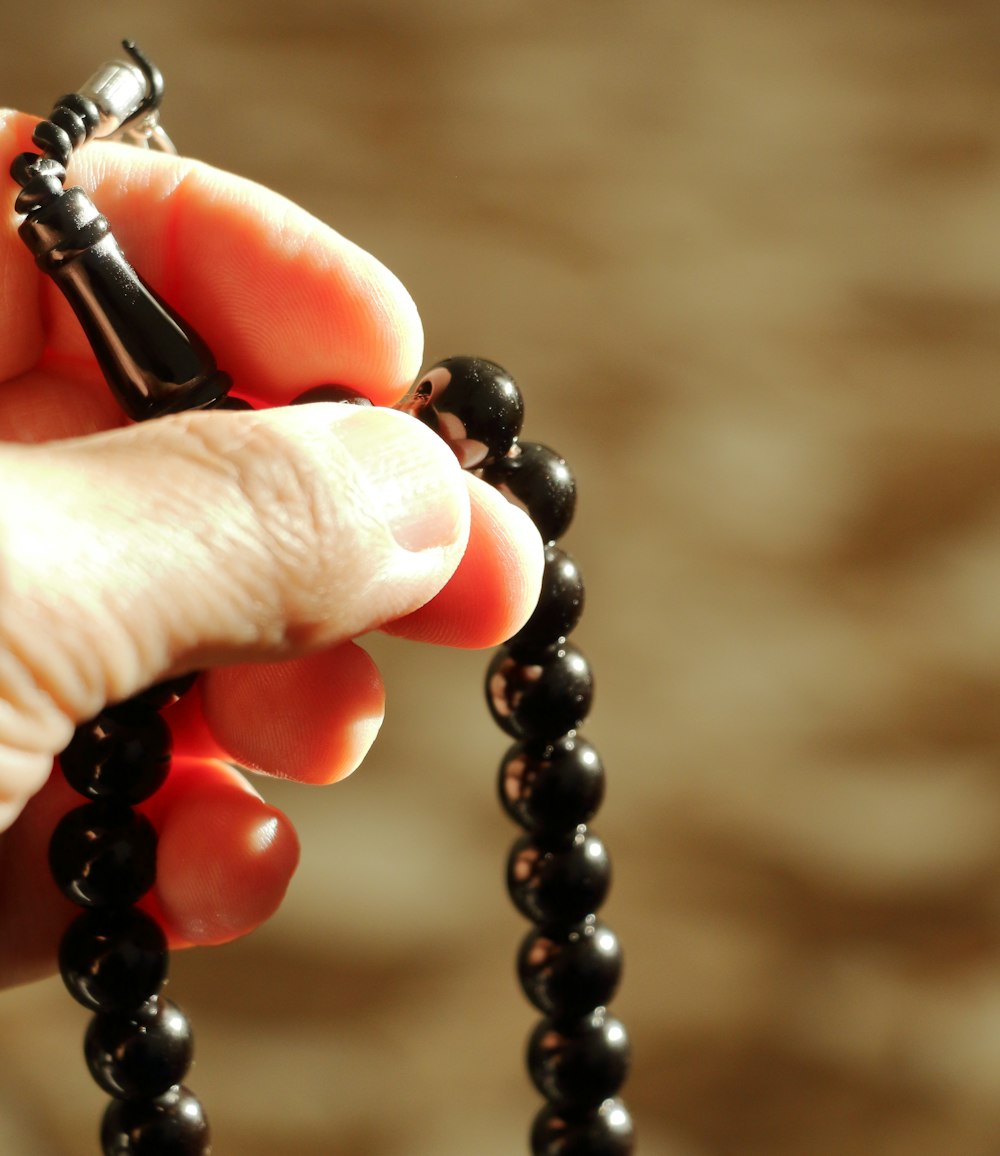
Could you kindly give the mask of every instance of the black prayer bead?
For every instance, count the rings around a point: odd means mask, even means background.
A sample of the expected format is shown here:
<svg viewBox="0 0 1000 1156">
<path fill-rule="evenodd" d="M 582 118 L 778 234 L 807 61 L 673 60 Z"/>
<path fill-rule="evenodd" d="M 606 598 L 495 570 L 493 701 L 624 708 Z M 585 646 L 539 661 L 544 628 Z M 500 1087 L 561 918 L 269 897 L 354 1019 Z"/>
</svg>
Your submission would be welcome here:
<svg viewBox="0 0 1000 1156">
<path fill-rule="evenodd" d="M 477 468 L 508 454 L 519 433 L 523 419 L 523 398 L 512 376 L 499 365 L 482 358 L 459 356 L 440 361 L 425 372 L 397 407 L 425 422 L 450 445 L 464 468 Z"/>
<path fill-rule="evenodd" d="M 372 406 L 371 400 L 359 392 L 351 388 L 337 385 L 320 385 L 307 390 L 295 397 L 289 404 L 296 405 L 323 402 L 343 403 L 368 407 Z"/>
<path fill-rule="evenodd" d="M 581 824 L 570 840 L 554 847 L 539 844 L 533 836 L 527 835 L 516 841 L 511 850 L 507 868 L 507 886 L 513 903 L 524 916 L 538 924 L 576 924 L 597 910 L 606 898 L 611 883 L 611 864 L 603 842 Z"/>
<path fill-rule="evenodd" d="M 85 1007 L 93 1011 L 110 1012 L 134 1012 L 158 992 L 167 974 L 167 948 L 165 936 L 156 922 L 137 908 L 120 909 L 95 909 L 84 912 L 71 924 L 63 936 L 59 951 L 59 965 L 62 978 L 71 995 Z"/>
<path fill-rule="evenodd" d="M 603 799 L 605 781 L 604 768 L 596 749 L 580 735 L 570 734 L 549 743 L 537 740 L 516 743 L 508 749 L 501 763 L 498 778 L 498 789 L 502 805 L 513 820 L 528 830 L 543 831 L 566 831 L 588 821 L 597 811 Z"/>
<path fill-rule="evenodd" d="M 87 803 L 67 813 L 56 826 L 49 845 L 49 864 L 55 882 L 69 899 L 83 907 L 126 907 L 136 902 L 154 884 L 156 872 L 156 832 L 149 820 L 126 805 L 106 802 Z"/>
<path fill-rule="evenodd" d="M 209 1127 L 200 1102 L 187 1088 L 179 1086 L 152 1100 L 112 1100 L 104 1115 L 101 1130 L 101 1140 L 104 1156 L 204 1156 L 210 1149 Z"/>
<path fill-rule="evenodd" d="M 32 138 L 33 143 L 48 157 L 55 159 L 64 166 L 68 164 L 73 152 L 73 143 L 66 131 L 50 121 L 41 121 L 35 128 Z"/>
<path fill-rule="evenodd" d="M 84 1047 L 86 1062 L 95 1081 L 108 1093 L 119 1098 L 155 1098 L 181 1082 L 191 1063 L 193 1045 L 189 1021 L 176 1005 L 159 995 L 134 1013 L 114 1014 L 99 1013 L 93 1017 L 85 1036 Z"/>
<path fill-rule="evenodd" d="M 25 152 L 17 155 L 10 167 L 10 174 L 17 183 L 23 186 L 36 177 L 48 177 L 53 178 L 59 187 L 66 178 L 66 168 L 53 159 L 40 156 L 36 153 Z"/>
<path fill-rule="evenodd" d="M 164 706 L 176 697 L 165 682 L 145 693 L 152 701 L 133 700 L 108 709 L 78 728 L 71 742 L 60 757 L 60 764 L 67 780 L 76 791 L 91 799 L 115 799 L 127 803 L 135 803 L 152 796 L 168 775 L 172 744 L 171 731 L 152 704 L 159 698 Z"/>
<path fill-rule="evenodd" d="M 552 449 L 539 443 L 521 442 L 509 455 L 489 464 L 483 471 L 483 479 L 494 486 L 512 502 L 528 513 L 546 543 L 559 539 L 571 523 L 576 504 L 576 489 L 575 480 L 564 459 Z"/>
<path fill-rule="evenodd" d="M 584 588 L 582 576 L 573 558 L 552 542 L 545 547 L 545 561 L 539 597 L 536 607 L 524 627 L 507 641 L 508 648 L 515 652 L 538 649 L 558 642 L 571 633 L 582 615 L 584 603 Z"/>
<path fill-rule="evenodd" d="M 514 738 L 553 739 L 576 729 L 589 712 L 593 694 L 593 682 L 589 666 L 582 653 L 570 643 L 562 642 L 542 649 L 527 656 L 515 656 L 504 646 L 497 651 L 487 670 L 486 691 L 488 706 L 496 723 Z"/>
<path fill-rule="evenodd" d="M 620 1098 L 608 1098 L 596 1110 L 574 1111 L 552 1105 L 544 1106 L 535 1119 L 531 1134 L 531 1156 L 630 1156 L 634 1146 L 634 1130 L 631 1116 Z"/>
<path fill-rule="evenodd" d="M 53 175 L 40 174 L 28 180 L 15 199 L 15 211 L 20 214 L 28 214 L 33 210 L 45 205 L 59 197 L 63 191 L 62 183 Z"/>
<path fill-rule="evenodd" d="M 84 121 L 77 113 L 67 106 L 58 106 L 50 113 L 49 121 L 64 131 L 69 138 L 74 149 L 80 146 L 87 138 L 87 127 Z"/>
<path fill-rule="evenodd" d="M 622 954 L 619 940 L 611 929 L 591 915 L 579 924 L 564 928 L 533 928 L 524 939 L 517 957 L 518 976 L 526 996 L 538 1009 L 554 1019 L 576 1019 L 609 1002 L 617 988 L 622 968 Z"/>
<path fill-rule="evenodd" d="M 84 124 L 87 130 L 88 136 L 93 134 L 100 127 L 101 115 L 99 110 L 94 102 L 78 93 L 73 93 L 62 96 L 56 103 L 55 108 L 67 108 L 76 114 Z"/>
<path fill-rule="evenodd" d="M 528 1071 L 537 1089 L 552 1103 L 579 1109 L 595 1109 L 619 1090 L 627 1074 L 629 1062 L 629 1042 L 622 1023 L 601 1008 L 571 1025 L 559 1027 L 550 1019 L 541 1020 L 529 1039 L 527 1057 Z"/>
</svg>

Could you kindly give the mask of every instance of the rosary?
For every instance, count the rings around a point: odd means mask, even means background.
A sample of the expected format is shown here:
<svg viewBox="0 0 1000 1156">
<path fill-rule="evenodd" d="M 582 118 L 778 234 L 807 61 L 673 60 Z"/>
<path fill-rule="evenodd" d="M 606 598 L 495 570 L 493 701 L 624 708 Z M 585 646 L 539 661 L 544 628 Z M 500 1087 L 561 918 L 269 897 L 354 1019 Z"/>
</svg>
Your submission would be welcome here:
<svg viewBox="0 0 1000 1156">
<path fill-rule="evenodd" d="M 532 1156 L 626 1156 L 633 1151 L 633 1121 L 619 1096 L 630 1058 L 625 1028 L 606 1009 L 621 976 L 621 951 L 616 934 L 595 915 L 610 888 L 610 863 L 604 844 L 587 825 L 603 801 L 604 771 L 598 752 L 577 732 L 591 705 L 592 677 L 585 656 L 567 640 L 582 614 L 584 587 L 576 562 L 557 545 L 575 513 L 576 483 L 561 456 L 542 444 L 519 440 L 524 401 L 510 374 L 487 359 L 454 356 L 427 370 L 397 407 L 426 423 L 447 441 L 463 464 L 529 513 L 546 545 L 540 602 L 525 626 L 496 652 L 486 674 L 486 698 L 493 719 L 514 741 L 500 763 L 498 786 L 503 809 L 524 831 L 508 855 L 507 886 L 513 904 L 532 924 L 517 953 L 517 971 L 524 994 L 543 1016 L 527 1042 L 527 1069 L 544 1102 L 530 1130 Z M 168 967 L 167 939 L 157 923 L 135 905 L 155 884 L 157 832 L 134 806 L 153 795 L 170 773 L 169 707 L 194 686 L 196 674 L 156 685 L 81 725 L 59 760 L 65 779 L 86 801 L 65 815 L 53 831 L 48 858 L 55 883 L 81 909 L 59 945 L 59 969 L 69 993 L 93 1014 L 83 1042 L 86 1063 L 97 1084 L 111 1096 L 99 1132 L 104 1156 L 203 1156 L 210 1152 L 209 1126 L 200 1102 L 182 1083 L 192 1059 L 192 1037 L 186 1016 L 161 993 Z M 174 151 L 157 120 L 164 84 L 157 68 L 129 41 L 123 42 L 128 58 L 104 64 L 79 92 L 63 96 L 33 133 L 34 152 L 23 153 L 12 163 L 20 237 L 75 310 L 117 403 L 136 422 L 190 409 L 250 409 L 249 402 L 229 396 L 230 378 L 218 369 L 203 339 L 143 282 L 124 256 L 106 220 L 81 187 L 63 187 L 73 151 L 95 137 Z M 333 385 L 308 390 L 296 402 L 372 403 L 352 390 Z"/>
</svg>

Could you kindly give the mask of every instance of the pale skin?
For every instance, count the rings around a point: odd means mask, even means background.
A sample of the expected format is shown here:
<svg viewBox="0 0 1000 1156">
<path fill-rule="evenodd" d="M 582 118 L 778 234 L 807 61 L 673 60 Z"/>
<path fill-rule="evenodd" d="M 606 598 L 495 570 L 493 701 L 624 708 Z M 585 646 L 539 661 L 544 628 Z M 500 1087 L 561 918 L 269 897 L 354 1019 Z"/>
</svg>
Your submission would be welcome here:
<svg viewBox="0 0 1000 1156">
<path fill-rule="evenodd" d="M 400 413 L 327 404 L 247 412 L 190 414 L 129 426 L 108 393 L 76 320 L 20 242 L 11 208 L 0 231 L 0 670 L 0 987 L 25 982 L 54 972 L 58 938 L 77 910 L 55 890 L 45 860 L 48 837 L 59 816 L 81 801 L 50 768 L 78 723 L 157 680 L 202 669 L 197 690 L 170 710 L 177 755 L 168 783 L 144 808 L 160 834 L 158 881 L 148 901 L 175 946 L 224 942 L 250 931 L 277 909 L 298 860 L 293 827 L 232 764 L 315 784 L 335 782 L 357 768 L 383 720 L 383 688 L 375 664 L 353 639 L 379 628 L 411 639 L 464 647 L 491 646 L 518 630 L 536 598 L 542 563 L 539 537 L 527 517 L 459 468 L 450 450 L 418 422 Z M 398 281 L 373 258 L 278 195 L 202 164 L 118 145 L 93 143 L 73 159 L 68 184 L 83 184 L 107 218 L 134 266 L 204 336 L 239 393 L 276 408 L 318 383 L 347 384 L 386 408 L 401 397 L 420 367 L 423 334 L 414 305 Z M 0 110 L 0 167 L 28 149 L 34 118 Z"/>
</svg>

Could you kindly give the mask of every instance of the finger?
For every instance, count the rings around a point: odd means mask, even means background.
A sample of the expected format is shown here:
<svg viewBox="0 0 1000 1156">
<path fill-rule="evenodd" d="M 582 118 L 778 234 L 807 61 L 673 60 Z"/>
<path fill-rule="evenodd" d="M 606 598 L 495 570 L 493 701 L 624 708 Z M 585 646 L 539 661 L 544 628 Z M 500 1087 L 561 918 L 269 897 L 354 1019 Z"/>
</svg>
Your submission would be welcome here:
<svg viewBox="0 0 1000 1156">
<path fill-rule="evenodd" d="M 537 603 L 544 561 L 540 535 L 528 516 L 489 485 L 467 474 L 471 497 L 471 518 L 469 542 L 458 568 L 441 591 L 424 606 L 383 626 L 384 632 L 413 640 L 464 648 L 494 647 L 516 633 L 524 624 Z"/>
<path fill-rule="evenodd" d="M 190 160 L 111 143 L 92 142 L 72 158 L 69 183 L 81 183 L 107 218 L 132 264 L 151 285 L 200 332 L 214 352 L 219 365 L 233 376 L 237 388 L 273 402 L 284 402 L 302 389 L 328 382 L 354 387 L 380 405 L 395 401 L 416 374 L 422 350 L 422 331 L 413 302 L 395 277 L 374 258 L 284 198 L 253 183 Z M 32 332 L 17 342 L 19 356 L 7 359 L 22 372 L 37 358 L 36 292 L 26 290 L 26 272 L 33 263 L 10 228 L 0 241 L 0 279 L 7 266 L 21 305 L 16 318 Z M 59 359 L 88 359 L 89 351 L 79 325 L 53 284 L 43 288 L 48 347 Z M 0 158 L 7 164 L 24 145 L 33 120 L 9 112 L 0 119 Z"/>
<path fill-rule="evenodd" d="M 0 385 L 0 441 L 30 443 L 84 436 L 125 425 L 126 419 L 103 379 L 95 375 L 80 374 L 72 375 L 43 369 L 28 371 Z"/>
<path fill-rule="evenodd" d="M 66 745 L 73 724 L 173 673 L 253 659 L 281 660 L 341 643 L 409 612 L 438 592 L 462 558 L 468 534 L 468 492 L 455 459 L 445 444 L 417 421 L 391 410 L 315 405 L 257 413 L 190 414 L 67 442 L 0 448 L 0 554 L 5 560 L 0 601 L 0 680 L 5 706 L 0 713 L 0 750 L 42 759 Z"/>
<path fill-rule="evenodd" d="M 144 808 L 158 830 L 157 881 L 154 890 L 141 904 L 159 919 L 172 946 L 223 942 L 250 931 L 271 915 L 280 903 L 299 858 L 295 831 L 281 812 L 263 802 L 232 769 L 216 762 L 177 760 L 165 785 Z M 84 802 L 56 771 L 42 790 L 30 800 L 18 822 L 0 838 L 0 989 L 44 977 L 55 970 L 58 945 L 65 928 L 81 911 L 57 890 L 48 868 L 47 849 L 52 830 L 66 812 Z"/>
<path fill-rule="evenodd" d="M 201 681 L 201 701 L 207 728 L 226 756 L 249 768 L 309 783 L 324 784 L 340 780 L 356 770 L 376 738 L 384 713 L 384 688 L 375 663 L 360 646 L 351 643 L 285 663 L 225 667 L 206 672 Z"/>
<path fill-rule="evenodd" d="M 188 752 L 227 758 L 262 772 L 312 783 L 332 783 L 353 772 L 368 752 L 382 722 L 385 692 L 376 666 L 366 651 L 351 643 L 285 663 L 223 667 L 206 672 L 199 681 L 199 692 L 188 696 L 170 713 L 175 745 Z M 466 475 L 473 497 L 470 542 L 453 578 L 426 606 L 382 628 L 386 633 L 465 648 L 494 645 L 518 631 L 537 601 L 540 540 L 530 519 L 491 488 Z"/>
<path fill-rule="evenodd" d="M 165 929 L 171 947 L 223 943 L 248 933 L 271 916 L 280 904 L 299 859 L 299 843 L 290 822 L 280 811 L 266 804 L 236 770 L 220 762 L 175 758 L 167 782 L 142 808 L 158 830 L 157 881 L 153 892 L 142 904 Z"/>
</svg>

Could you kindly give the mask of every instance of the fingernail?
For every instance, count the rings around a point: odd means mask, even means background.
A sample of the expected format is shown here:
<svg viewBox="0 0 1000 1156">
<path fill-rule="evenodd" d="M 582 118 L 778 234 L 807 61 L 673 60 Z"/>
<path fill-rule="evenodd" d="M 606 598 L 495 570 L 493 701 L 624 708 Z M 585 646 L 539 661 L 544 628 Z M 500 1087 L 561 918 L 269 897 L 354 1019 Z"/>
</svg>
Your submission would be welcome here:
<svg viewBox="0 0 1000 1156">
<path fill-rule="evenodd" d="M 407 551 L 416 552 L 450 545 L 459 534 L 462 523 L 464 490 L 457 461 L 448 446 L 428 429 L 409 416 L 392 410 L 375 408 L 354 410 L 336 425 L 336 430 L 343 443 L 361 467 L 378 504 L 378 510 L 398 544 Z"/>
</svg>

